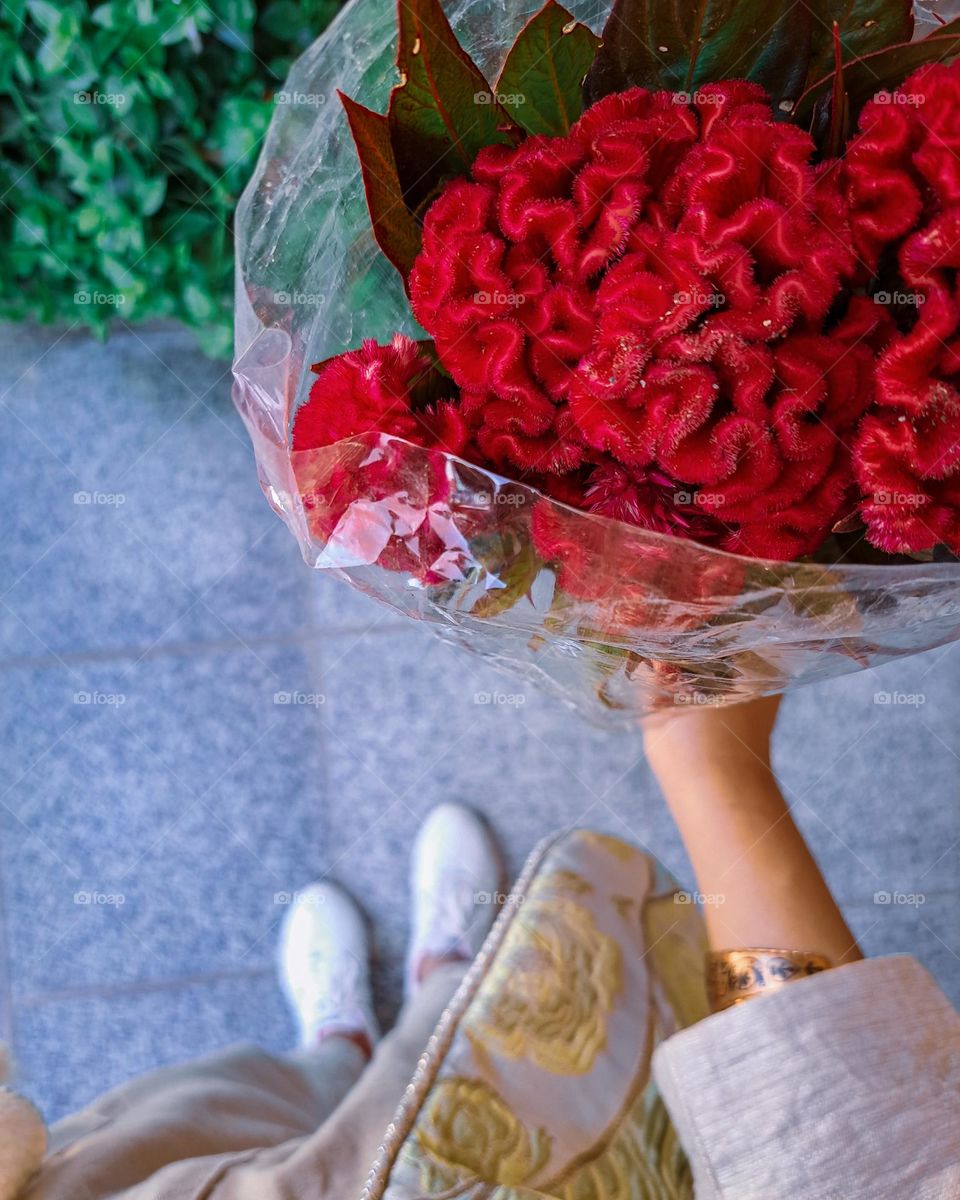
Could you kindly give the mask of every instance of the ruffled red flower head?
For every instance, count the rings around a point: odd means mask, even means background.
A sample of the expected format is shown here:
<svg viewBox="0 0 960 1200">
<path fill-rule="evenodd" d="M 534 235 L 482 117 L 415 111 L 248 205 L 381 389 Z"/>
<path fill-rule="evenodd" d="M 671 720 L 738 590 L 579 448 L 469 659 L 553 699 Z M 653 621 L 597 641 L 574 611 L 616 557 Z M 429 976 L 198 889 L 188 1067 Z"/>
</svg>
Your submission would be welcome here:
<svg viewBox="0 0 960 1200">
<path fill-rule="evenodd" d="M 376 561 L 386 569 L 409 573 L 426 584 L 438 583 L 459 571 L 459 555 L 451 549 L 444 518 L 439 517 L 451 489 L 442 451 L 460 456 L 468 444 L 467 426 L 457 406 L 447 401 L 424 403 L 418 393 L 434 367 L 413 340 L 398 334 L 387 347 L 368 339 L 362 347 L 318 364 L 309 399 L 297 412 L 293 432 L 293 451 L 308 451 L 374 432 L 400 438 L 426 448 L 420 469 L 403 470 L 404 454 L 398 443 L 380 444 L 376 451 L 362 443 L 341 448 L 335 455 L 304 455 L 294 458 L 294 469 L 308 527 L 318 542 L 336 541 L 339 551 L 360 561 Z"/>
<path fill-rule="evenodd" d="M 876 270 L 880 254 L 932 216 L 960 204 L 960 129 L 956 117 L 960 100 L 960 64 L 932 65 L 919 69 L 894 92 L 880 92 L 861 112 L 858 136 L 850 143 L 844 156 L 843 172 L 855 248 L 869 274 Z"/>
<path fill-rule="evenodd" d="M 468 456 L 587 511 L 753 556 L 788 559 L 817 551 L 836 523 L 860 508 L 870 542 L 889 552 L 915 552 L 942 542 L 960 554 L 960 125 L 960 65 L 923 67 L 893 94 L 881 93 L 865 109 L 844 160 L 813 165 L 813 140 L 798 126 L 774 120 L 762 89 L 740 82 L 711 85 L 692 96 L 636 89 L 608 96 L 590 108 L 564 137 L 535 136 L 480 151 L 469 177 L 448 184 L 424 215 L 422 250 L 408 279 L 413 307 L 459 397 L 438 399 L 420 385 L 434 365 L 416 343 L 398 335 L 388 347 L 370 343 L 321 365 L 307 404 L 297 413 L 292 447 L 303 451 L 376 429 L 426 447 Z M 578 553 L 555 542 L 549 518 L 541 513 L 536 528 L 569 577 L 579 577 Z"/>
<path fill-rule="evenodd" d="M 416 388 L 431 372 L 431 364 L 414 341 L 398 333 L 386 347 L 366 339 L 361 348 L 330 359 L 313 367 L 318 376 L 310 391 L 309 399 L 296 413 L 292 443 L 294 451 L 313 449 L 374 430 L 425 446 L 436 447 L 457 455 L 463 451 L 468 437 L 464 420 L 455 405 L 445 401 L 430 405 L 417 404 Z"/>
<path fill-rule="evenodd" d="M 478 155 L 471 179 L 453 182 L 425 214 L 423 248 L 409 280 L 415 314 L 434 339 L 441 362 L 464 392 L 463 408 L 479 450 L 498 467 L 515 472 L 569 472 L 614 463 L 633 479 L 634 500 L 613 507 L 651 527 L 718 536 L 722 544 L 746 546 L 739 527 L 760 521 L 775 535 L 782 512 L 784 536 L 766 539 L 777 556 L 803 553 L 821 542 L 843 507 L 851 479 L 823 438 L 834 420 L 847 432 L 869 400 L 869 388 L 842 402 L 842 388 L 864 367 L 844 336 L 815 334 L 855 267 L 835 172 L 811 165 L 813 141 L 798 127 L 774 121 L 764 91 L 744 82 L 707 87 L 691 98 L 636 89 L 601 99 L 563 138 L 530 137 L 517 147 L 493 146 Z M 649 480 L 683 480 L 674 491 L 697 493 L 696 521 Z M 611 478 L 602 477 L 584 505 L 611 509 Z M 802 523 L 793 510 L 811 496 L 816 518 Z M 804 354 L 810 349 L 814 361 L 804 376 Z"/>
<path fill-rule="evenodd" d="M 941 543 L 960 553 L 960 201 L 960 64 L 922 67 L 894 93 L 881 93 L 862 111 L 859 134 L 848 149 L 843 170 L 855 246 L 866 272 L 878 273 L 873 286 L 875 301 L 895 314 L 901 331 L 879 355 L 876 365 L 876 404 L 862 425 L 853 450 L 854 469 L 863 495 L 862 511 L 872 543 L 889 552 L 917 552 Z"/>
</svg>

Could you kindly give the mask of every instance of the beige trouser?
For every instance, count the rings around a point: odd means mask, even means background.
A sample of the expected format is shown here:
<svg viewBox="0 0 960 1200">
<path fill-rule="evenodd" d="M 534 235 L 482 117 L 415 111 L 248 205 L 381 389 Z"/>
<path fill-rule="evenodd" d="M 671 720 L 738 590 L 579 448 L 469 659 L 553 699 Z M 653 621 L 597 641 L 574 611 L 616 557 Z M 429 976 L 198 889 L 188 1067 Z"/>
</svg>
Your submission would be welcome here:
<svg viewBox="0 0 960 1200">
<path fill-rule="evenodd" d="M 434 972 L 405 1006 L 393 1031 L 379 1044 L 369 1065 L 354 1042 L 332 1037 L 311 1051 L 278 1058 L 244 1045 L 185 1065 L 159 1070 L 121 1086 L 53 1128 L 49 1155 L 23 1200 L 331 1200 L 355 1200 L 360 1194 L 381 1140 L 435 1026 L 466 970 L 465 964 L 448 964 Z"/>
</svg>

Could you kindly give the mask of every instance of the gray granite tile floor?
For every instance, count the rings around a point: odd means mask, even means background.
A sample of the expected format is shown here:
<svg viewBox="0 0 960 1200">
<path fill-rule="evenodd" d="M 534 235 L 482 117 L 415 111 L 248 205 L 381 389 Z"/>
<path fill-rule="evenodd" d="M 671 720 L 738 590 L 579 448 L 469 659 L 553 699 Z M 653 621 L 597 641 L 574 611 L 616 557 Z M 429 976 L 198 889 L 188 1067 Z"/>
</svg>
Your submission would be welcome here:
<svg viewBox="0 0 960 1200">
<path fill-rule="evenodd" d="M 691 872 L 634 736 L 599 732 L 525 682 L 513 681 L 334 580 L 314 576 L 260 494 L 247 437 L 230 404 L 228 372 L 203 358 L 179 330 L 121 331 L 104 347 L 78 333 L 0 328 L 0 456 L 6 513 L 0 543 L 0 1038 L 12 1044 L 20 1084 L 53 1120 L 139 1071 L 247 1038 L 279 1050 L 293 1035 L 273 974 L 274 944 L 287 892 L 326 874 L 350 886 L 373 920 L 378 1006 L 387 1021 L 396 1007 L 406 926 L 407 857 L 419 820 L 433 803 L 455 797 L 481 808 L 498 833 L 512 874 L 538 839 L 556 828 L 585 823 L 641 842 L 689 885 Z M 867 950 L 915 952 L 960 1004 L 960 650 L 954 647 L 800 691 L 785 701 L 776 760 L 795 811 Z M 881 691 L 922 695 L 923 704 L 878 704 Z M 480 702 L 490 692 L 512 695 L 510 705 Z"/>
</svg>

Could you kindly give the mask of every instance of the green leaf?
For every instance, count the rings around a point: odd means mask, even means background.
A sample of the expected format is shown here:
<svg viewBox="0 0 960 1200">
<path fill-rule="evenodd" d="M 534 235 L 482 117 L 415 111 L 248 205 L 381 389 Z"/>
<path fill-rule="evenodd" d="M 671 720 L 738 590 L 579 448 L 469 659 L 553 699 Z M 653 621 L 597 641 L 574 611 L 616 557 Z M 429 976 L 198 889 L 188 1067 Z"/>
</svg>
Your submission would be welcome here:
<svg viewBox="0 0 960 1200">
<path fill-rule="evenodd" d="M 90 95 L 86 88 L 79 88 L 75 90 L 71 89 L 63 96 L 62 103 L 66 118 L 72 127 L 70 131 L 74 136 L 78 133 L 89 134 L 99 132 L 102 127 L 102 120 L 103 114 L 97 105 L 80 100 L 76 97 Z"/>
<path fill-rule="evenodd" d="M 20 26 L 23 22 L 26 5 L 25 0 L 6 0 L 2 10 L 5 18 L 15 26 Z"/>
<path fill-rule="evenodd" d="M 214 0 L 209 4 L 221 24 L 229 30 L 233 42 L 228 38 L 224 38 L 228 45 L 235 44 L 244 50 L 252 47 L 252 31 L 256 16 L 256 7 L 252 0 Z M 219 37 L 224 37 L 224 31 L 222 27 L 216 31 Z"/>
<path fill-rule="evenodd" d="M 89 187 L 92 174 L 90 158 L 81 149 L 81 144 L 76 145 L 72 142 L 64 139 L 57 144 L 56 151 L 59 159 L 62 178 L 67 182 L 70 188 L 80 194 L 85 194 Z"/>
<path fill-rule="evenodd" d="M 351 133 L 356 144 L 367 202 L 375 237 L 384 254 L 400 273 L 405 283 L 420 247 L 420 233 L 416 222 L 405 204 L 390 139 L 388 118 L 361 105 L 342 93 L 337 92 L 345 109 Z"/>
<path fill-rule="evenodd" d="M 948 60 L 960 54 L 960 17 L 941 27 L 920 41 L 895 44 L 843 65 L 843 83 L 850 108 L 850 120 L 854 122 L 865 104 L 878 93 L 896 89 L 912 71 L 926 64 Z M 795 119 L 799 122 L 808 121 L 818 101 L 823 101 L 833 88 L 836 74 L 832 71 L 808 86 L 795 105 Z"/>
<path fill-rule="evenodd" d="M 77 210 L 75 221 L 77 231 L 84 236 L 92 234 L 101 226 L 101 211 L 96 205 L 88 204 Z"/>
<path fill-rule="evenodd" d="M 751 582 L 755 577 L 757 590 L 771 587 L 782 590 L 783 597 L 797 616 L 830 629 L 847 633 L 856 632 L 862 625 L 855 595 L 846 589 L 842 576 L 819 564 L 785 563 L 780 565 L 751 568 Z"/>
<path fill-rule="evenodd" d="M 113 168 L 114 140 L 109 134 L 98 138 L 93 143 L 90 152 L 90 161 L 92 165 L 98 168 L 105 174 L 109 173 Z"/>
<path fill-rule="evenodd" d="M 561 136 L 567 133 L 582 111 L 582 86 L 584 78 L 592 63 L 600 41 L 587 26 L 574 20 L 569 12 L 553 0 L 548 0 L 543 8 L 524 26 L 509 52 L 496 85 L 497 98 L 503 106 L 508 106 L 514 118 L 528 133 Z"/>
<path fill-rule="evenodd" d="M 296 26 L 298 17 L 298 6 L 294 0 L 274 0 L 274 2 L 262 7 L 258 17 L 260 28 L 274 37 L 284 38 L 289 29 Z"/>
<path fill-rule="evenodd" d="M 803 88 L 811 53 L 811 15 L 807 3 L 785 0 L 615 0 L 602 34 L 602 43 L 584 85 L 588 103 L 607 94 L 633 86 L 689 92 L 706 83 L 735 78 L 757 81 L 770 92 L 775 106 L 795 100 Z"/>
<path fill-rule="evenodd" d="M 175 89 L 171 79 L 158 70 L 147 68 L 143 73 L 143 82 L 148 91 L 157 99 L 171 99 L 175 93 Z"/>
<path fill-rule="evenodd" d="M 843 61 L 847 62 L 890 45 L 910 41 L 913 31 L 912 0 L 815 0 L 812 6 L 813 14 L 812 40 L 813 52 L 807 78 L 811 83 L 834 70 L 834 53 L 832 33 L 833 22 L 838 23 Z"/>
<path fill-rule="evenodd" d="M 70 48 L 71 40 L 68 34 L 52 31 L 44 40 L 36 56 L 36 62 L 45 75 L 54 75 L 67 69 L 67 58 Z"/>
<path fill-rule="evenodd" d="M 470 611 L 472 616 L 482 619 L 492 619 L 508 611 L 529 595 L 543 564 L 528 537 L 518 540 L 505 531 L 495 541 L 492 553 L 480 553 L 489 574 L 498 577 L 501 587 L 488 589 L 475 603 Z"/>
<path fill-rule="evenodd" d="M 102 267 L 104 275 L 115 288 L 122 290 L 133 285 L 133 278 L 127 265 L 123 262 L 109 254 L 104 254 L 102 261 Z"/>
<path fill-rule="evenodd" d="M 183 300 L 188 313 L 196 320 L 201 323 L 209 322 L 216 312 L 216 302 L 202 289 L 191 283 L 184 288 L 183 295 Z"/>
<path fill-rule="evenodd" d="M 12 59 L 12 68 L 18 80 L 23 84 L 29 86 L 33 81 L 33 75 L 30 65 L 30 61 L 22 50 L 17 49 L 13 54 Z"/>
<path fill-rule="evenodd" d="M 17 242 L 23 244 L 44 244 L 48 235 L 45 215 L 39 203 L 24 206 L 18 214 L 14 223 L 14 237 Z"/>
<path fill-rule="evenodd" d="M 116 19 L 118 14 L 116 7 L 113 3 L 107 3 L 99 4 L 91 13 L 90 18 L 93 23 L 105 29 L 112 29 L 116 27 L 117 23 Z"/>
<path fill-rule="evenodd" d="M 0 8 L 0 90 L 5 101 L 0 126 L 0 193 L 7 194 L 6 208 L 0 208 L 0 274 L 11 284 L 0 293 L 0 319 L 72 323 L 78 319 L 102 336 L 114 312 L 109 304 L 76 305 L 77 282 L 123 298 L 122 319 L 179 318 L 192 327 L 208 351 L 227 353 L 231 337 L 231 248 L 229 228 L 240 186 L 252 168 L 270 108 L 267 96 L 286 75 L 291 61 L 317 36 L 339 7 L 337 0 L 291 0 L 283 5 L 269 0 L 6 0 Z M 328 201 L 319 196 L 303 224 L 314 231 Z M 220 35 L 224 22 L 241 36 L 225 40 Z M 259 19 L 268 7 L 274 9 L 270 30 Z M 80 92 L 99 99 L 77 100 Z"/>
<path fill-rule="evenodd" d="M 58 27 L 61 20 L 61 9 L 49 0 L 28 0 L 26 7 L 31 19 L 43 30 L 48 32 Z"/>
<path fill-rule="evenodd" d="M 151 216 L 159 210 L 165 197 L 167 188 L 167 177 L 162 175 L 154 178 L 141 181 L 136 185 L 136 193 L 140 211 L 144 216 Z"/>
<path fill-rule="evenodd" d="M 232 346 L 232 331 L 228 317 L 219 324 L 208 324 L 199 326 L 194 332 L 201 350 L 211 358 L 229 358 Z"/>
<path fill-rule="evenodd" d="M 389 128 L 398 174 L 408 207 L 415 210 L 445 178 L 467 173 L 480 149 L 493 143 L 509 143 L 511 130 L 519 137 L 519 130 L 505 110 L 493 100 L 487 81 L 459 44 L 438 0 L 398 0 L 399 30 L 397 64 L 402 81 L 391 91 L 388 115 Z"/>
<path fill-rule="evenodd" d="M 225 167 L 238 162 L 246 162 L 251 159 L 263 136 L 269 119 L 269 107 L 262 101 L 234 97 L 227 100 L 221 109 L 212 132 L 214 145 L 219 149 L 221 161 Z"/>
</svg>

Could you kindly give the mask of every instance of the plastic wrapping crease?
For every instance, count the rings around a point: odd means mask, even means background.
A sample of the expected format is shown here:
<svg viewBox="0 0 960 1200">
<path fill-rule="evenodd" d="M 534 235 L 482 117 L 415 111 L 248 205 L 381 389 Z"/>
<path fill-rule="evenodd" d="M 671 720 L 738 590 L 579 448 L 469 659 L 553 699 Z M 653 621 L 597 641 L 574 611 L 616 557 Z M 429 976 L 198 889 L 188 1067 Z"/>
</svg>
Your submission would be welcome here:
<svg viewBox="0 0 960 1200">
<path fill-rule="evenodd" d="M 263 492 L 296 537 L 306 560 L 410 616 L 428 621 L 438 634 L 531 679 L 603 725 L 627 725 L 663 706 L 735 701 L 888 661 L 960 638 L 960 563 L 879 566 L 782 563 L 743 558 L 569 508 L 521 484 L 445 454 L 375 433 L 312 451 L 290 452 L 292 415 L 309 390 L 311 364 L 359 345 L 365 336 L 386 342 L 395 331 L 420 336 L 397 274 L 373 242 L 356 158 L 336 89 L 381 110 L 396 79 L 393 0 L 353 0 L 291 70 L 257 167 L 237 210 L 235 401 L 252 437 Z M 445 8 L 461 39 L 487 77 L 493 79 L 514 36 L 540 5 L 506 0 L 455 0 Z M 574 1 L 567 7 L 598 31 L 608 3 Z"/>
</svg>

